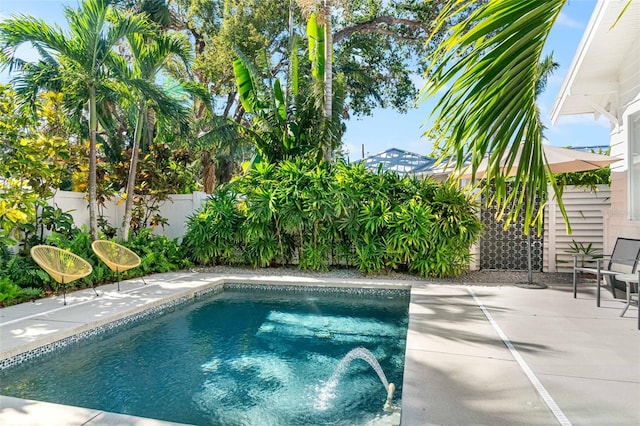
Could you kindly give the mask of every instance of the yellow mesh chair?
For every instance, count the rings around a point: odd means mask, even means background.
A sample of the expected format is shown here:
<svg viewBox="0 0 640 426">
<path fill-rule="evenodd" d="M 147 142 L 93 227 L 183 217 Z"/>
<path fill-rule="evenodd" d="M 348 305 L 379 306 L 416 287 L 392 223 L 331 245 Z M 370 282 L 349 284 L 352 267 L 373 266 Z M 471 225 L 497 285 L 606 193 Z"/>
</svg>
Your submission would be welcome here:
<svg viewBox="0 0 640 426">
<path fill-rule="evenodd" d="M 30 253 L 35 262 L 51 276 L 54 280 L 62 285 L 64 305 L 66 305 L 66 284 L 86 276 L 92 272 L 92 266 L 86 261 L 80 257 L 66 250 L 51 246 L 42 245 L 38 245 L 31 248 Z M 92 286 L 96 293 L 95 287 Z"/>
<path fill-rule="evenodd" d="M 118 291 L 120 291 L 119 282 L 121 273 L 140 265 L 141 261 L 138 255 L 129 249 L 112 241 L 104 240 L 97 240 L 92 243 L 92 249 L 101 260 L 113 271 L 118 275 Z M 146 282 L 142 279 L 146 286 Z"/>
</svg>

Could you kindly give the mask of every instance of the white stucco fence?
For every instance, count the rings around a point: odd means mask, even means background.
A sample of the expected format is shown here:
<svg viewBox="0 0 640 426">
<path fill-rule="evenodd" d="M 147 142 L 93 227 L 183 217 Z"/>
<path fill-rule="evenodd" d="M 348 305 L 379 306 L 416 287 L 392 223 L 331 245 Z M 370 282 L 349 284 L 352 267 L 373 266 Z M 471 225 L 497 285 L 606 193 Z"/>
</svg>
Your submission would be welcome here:
<svg viewBox="0 0 640 426">
<path fill-rule="evenodd" d="M 166 236 L 170 239 L 180 239 L 186 234 L 186 219 L 200 208 L 209 195 L 202 192 L 195 192 L 191 194 L 178 194 L 170 195 L 169 200 L 161 204 L 159 214 L 168 220 L 168 225 L 156 228 L 154 233 Z M 84 225 L 89 230 L 89 221 L 88 202 L 84 193 L 64 191 L 59 191 L 47 202 L 51 205 L 55 206 L 72 215 L 76 226 L 80 227 Z M 124 214 L 124 202 L 119 202 L 121 197 L 115 197 L 105 202 L 105 206 L 100 212 L 112 226 L 119 228 L 122 222 Z"/>
<path fill-rule="evenodd" d="M 589 244 L 601 254 L 605 248 L 603 231 L 605 218 L 610 208 L 610 187 L 599 184 L 597 192 L 571 186 L 564 189 L 563 199 L 573 230 L 573 234 L 567 234 L 562 216 L 555 200 L 551 200 L 545 208 L 544 241 L 544 252 L 543 271 L 548 272 L 571 272 L 572 260 L 570 252 L 571 245 L 574 241 L 585 245 Z M 168 226 L 156 228 L 153 233 L 167 236 L 168 238 L 181 240 L 186 233 L 186 220 L 200 208 L 209 195 L 200 191 L 192 194 L 179 194 L 171 195 L 169 200 L 161 204 L 159 214 L 168 220 Z M 58 191 L 48 203 L 72 214 L 76 226 L 89 228 L 88 202 L 84 193 Z M 124 204 L 118 196 L 106 202 L 101 212 L 112 226 L 120 227 L 124 213 Z M 472 249 L 473 259 L 470 269 L 476 271 L 479 267 L 479 247 L 477 243 Z"/>
</svg>

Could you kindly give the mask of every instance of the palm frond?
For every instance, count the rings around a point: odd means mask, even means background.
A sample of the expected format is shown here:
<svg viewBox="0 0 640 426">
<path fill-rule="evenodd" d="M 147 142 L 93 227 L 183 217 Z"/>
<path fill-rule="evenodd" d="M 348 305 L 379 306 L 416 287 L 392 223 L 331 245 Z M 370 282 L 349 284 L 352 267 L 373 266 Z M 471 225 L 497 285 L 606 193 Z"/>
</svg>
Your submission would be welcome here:
<svg viewBox="0 0 640 426">
<path fill-rule="evenodd" d="M 266 90 L 266 86 L 260 75 L 260 73 L 247 56 L 238 48 L 234 47 L 238 57 L 233 64 L 234 73 L 236 77 L 236 82 L 241 103 L 246 112 L 251 112 L 262 105 L 262 98 Z"/>
<path fill-rule="evenodd" d="M 461 170 L 467 160 L 471 160 L 471 172 L 474 176 L 482 159 L 488 155 L 488 165 L 485 178 L 496 185 L 496 195 L 488 200 L 496 203 L 501 216 L 505 214 L 507 223 L 515 219 L 523 207 L 527 225 L 537 223 L 541 226 L 541 210 L 535 211 L 535 199 L 540 196 L 543 206 L 547 196 L 547 179 L 550 174 L 542 154 L 542 127 L 536 104 L 538 69 L 545 41 L 566 0 L 493 0 L 482 5 L 452 28 L 447 37 L 441 40 L 429 58 L 430 66 L 426 73 L 428 80 L 421 93 L 422 99 L 440 96 L 434 110 L 435 124 L 432 130 L 439 130 L 438 144 L 443 150 L 442 157 L 454 157 L 457 170 Z M 443 13 L 436 19 L 435 28 L 442 28 L 453 17 L 462 15 L 478 2 L 471 0 L 450 0 L 443 8 Z M 517 174 L 513 179 L 514 191 L 506 193 L 507 169 L 503 163 L 514 164 L 519 143 L 525 144 L 519 161 Z"/>
<path fill-rule="evenodd" d="M 60 70 L 56 61 L 43 61 L 45 60 L 34 63 L 25 63 L 21 65 L 20 75 L 10 80 L 17 97 L 19 106 L 21 111 L 26 114 L 30 114 L 35 117 L 37 114 L 37 104 L 38 96 L 41 90 L 60 92 L 62 88 L 60 77 Z"/>
<path fill-rule="evenodd" d="M 15 60 L 14 53 L 20 46 L 26 43 L 30 43 L 39 50 L 52 49 L 50 50 L 65 52 L 67 49 L 67 39 L 61 29 L 57 26 L 48 24 L 43 20 L 29 16 L 19 15 L 0 22 L 0 47 L 2 51 L 3 62 L 10 63 Z"/>
</svg>

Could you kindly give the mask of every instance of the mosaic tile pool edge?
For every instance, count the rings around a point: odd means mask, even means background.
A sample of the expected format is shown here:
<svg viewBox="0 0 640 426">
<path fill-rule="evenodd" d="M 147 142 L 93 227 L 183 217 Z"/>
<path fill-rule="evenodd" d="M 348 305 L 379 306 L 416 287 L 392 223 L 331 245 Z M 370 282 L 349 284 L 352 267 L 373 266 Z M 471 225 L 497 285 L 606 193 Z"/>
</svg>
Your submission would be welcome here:
<svg viewBox="0 0 640 426">
<path fill-rule="evenodd" d="M 345 293 L 359 295 L 388 296 L 409 295 L 410 290 L 405 288 L 394 289 L 386 288 L 356 287 L 343 287 L 316 285 L 300 285 L 292 284 L 284 285 L 249 283 L 237 283 L 231 282 L 216 285 L 196 291 L 192 294 L 182 296 L 165 303 L 153 306 L 145 310 L 81 332 L 7 358 L 0 361 L 0 371 L 40 357 L 81 341 L 142 320 L 148 319 L 152 316 L 161 315 L 178 307 L 205 296 L 214 295 L 229 290 L 282 291 L 288 292 Z"/>
<path fill-rule="evenodd" d="M 377 287 L 347 286 L 325 285 L 276 284 L 242 283 L 230 282 L 224 284 L 225 290 L 246 290 L 269 291 L 296 292 L 336 293 L 343 293 L 355 295 L 388 296 L 409 296 L 410 290 L 407 288 L 385 288 Z"/>
<path fill-rule="evenodd" d="M 70 345 L 126 325 L 130 325 L 153 316 L 161 315 L 167 311 L 172 310 L 193 300 L 204 296 L 224 292 L 223 285 L 219 285 L 194 292 L 192 295 L 185 295 L 162 304 L 156 305 L 144 310 L 81 332 L 24 352 L 15 355 L 2 360 L 0 360 L 0 371 L 9 368 L 19 365 L 23 363 L 58 350 Z"/>
</svg>

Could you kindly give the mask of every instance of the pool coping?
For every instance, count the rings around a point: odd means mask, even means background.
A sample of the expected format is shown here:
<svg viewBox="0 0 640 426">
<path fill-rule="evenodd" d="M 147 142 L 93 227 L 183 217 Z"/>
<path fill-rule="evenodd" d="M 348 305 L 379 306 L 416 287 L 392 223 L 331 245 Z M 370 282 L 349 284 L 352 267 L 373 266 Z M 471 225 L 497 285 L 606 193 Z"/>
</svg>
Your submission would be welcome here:
<svg viewBox="0 0 640 426">
<path fill-rule="evenodd" d="M 119 305 L 105 299 L 114 293 L 113 284 L 98 287 L 99 297 L 89 290 L 82 290 L 67 294 L 68 305 L 62 304 L 60 297 L 52 297 L 32 303 L 41 305 L 41 309 L 34 309 L 26 315 L 7 311 L 24 309 L 25 304 L 0 309 L 0 369 L 8 368 L 57 350 L 64 346 L 125 325 L 129 323 L 207 295 L 212 292 L 222 292 L 226 284 L 235 284 L 273 287 L 332 288 L 343 289 L 392 290 L 411 291 L 411 282 L 356 279 L 344 279 L 310 278 L 291 276 L 247 276 L 243 275 L 225 276 L 206 276 L 211 274 L 191 272 L 160 274 L 145 278 L 148 284 L 136 279 L 120 282 L 121 291 L 116 296 L 126 295 L 132 299 L 129 307 L 122 309 L 122 296 Z M 139 424 L 140 420 L 151 421 L 150 425 L 156 424 L 178 424 L 96 410 L 4 396 L 0 395 L 0 419 L 2 407 L 24 410 L 25 405 L 47 412 L 56 412 L 68 407 L 69 412 L 85 416 L 87 424 L 102 424 L 115 418 L 118 424 Z M 86 308 L 93 309 L 97 306 L 104 307 L 111 304 L 113 310 L 109 313 L 102 311 L 98 319 L 89 319 L 91 316 L 77 315 L 68 327 L 48 333 L 41 333 L 39 337 L 22 341 L 16 337 L 19 329 L 29 322 L 48 320 L 59 325 L 61 321 L 50 317 Z M 139 303 L 138 298 L 163 287 L 166 293 Z M 177 290 L 166 286 L 185 281 L 191 283 Z M 196 284 L 192 284 L 195 277 L 200 277 Z"/>
<path fill-rule="evenodd" d="M 102 300 L 91 293 L 87 296 L 87 290 L 78 291 L 80 301 L 52 309 L 42 310 L 33 314 L 4 321 L 0 314 L 0 341 L 4 343 L 0 349 L 0 370 L 19 364 L 21 360 L 15 363 L 8 361 L 20 355 L 36 351 L 46 347 L 41 353 L 48 353 L 70 343 L 68 340 L 76 337 L 81 340 L 109 329 L 124 325 L 120 320 L 136 321 L 147 315 L 153 314 L 157 311 L 171 308 L 173 304 L 179 305 L 212 292 L 221 291 L 226 284 L 243 284 L 275 286 L 318 287 L 379 290 L 383 289 L 411 291 L 410 285 L 385 281 L 322 279 L 302 279 L 296 277 L 228 276 L 224 277 L 206 278 L 201 285 L 193 286 L 152 299 L 142 304 L 138 303 L 127 309 L 118 309 L 109 314 L 102 312 L 100 318 L 88 321 L 76 321 L 75 325 L 28 341 L 20 341 L 16 338 L 12 339 L 6 334 L 5 327 L 22 322 L 37 319 L 65 310 L 74 309 L 82 305 L 98 306 Z M 186 278 L 190 278 L 193 274 L 183 275 L 166 278 L 162 282 L 125 289 L 129 281 L 121 282 L 122 291 L 117 294 L 140 296 L 154 287 Z M 36 354 L 26 357 L 25 361 L 40 356 Z M 67 299 L 73 300 L 74 293 L 67 295 Z M 58 297 L 52 297 L 43 301 L 60 299 Z M 157 274 L 155 280 L 163 280 Z M 135 282 L 139 280 L 128 280 Z"/>
<path fill-rule="evenodd" d="M 426 280 L 416 281 L 365 279 L 315 278 L 295 276 L 269 276 L 182 271 L 146 277 L 148 287 L 140 279 L 121 282 L 121 292 L 117 294 L 115 283 L 99 287 L 100 297 L 96 298 L 91 289 L 67 294 L 70 307 L 63 307 L 61 298 L 51 298 L 0 309 L 0 355 L 67 335 L 70 329 L 82 329 L 88 321 L 105 322 L 109 312 L 121 315 L 121 311 L 134 312 L 227 282 L 272 283 L 276 282 L 310 286 L 325 285 L 331 286 L 410 289 L 409 316 L 405 354 L 401 425 L 469 424 L 513 425 L 518 424 L 568 424 L 572 421 L 588 425 L 611 424 L 640 424 L 637 402 L 640 397 L 640 371 L 637 367 L 637 355 L 640 351 L 640 335 L 636 327 L 635 312 L 619 317 L 623 302 L 604 295 L 600 309 L 595 307 L 595 285 L 582 287 L 577 299 L 572 297 L 571 285 L 551 284 L 545 290 L 530 290 L 507 284 L 441 283 Z M 150 419 L 138 419 L 111 413 L 88 412 L 84 409 L 0 396 L 0 424 L 65 425 L 159 425 L 168 423 Z M 83 421 L 65 421 L 60 412 L 68 413 L 68 419 L 77 419 L 80 411 Z M 558 416 L 547 402 L 548 398 L 555 399 Z"/>
</svg>

